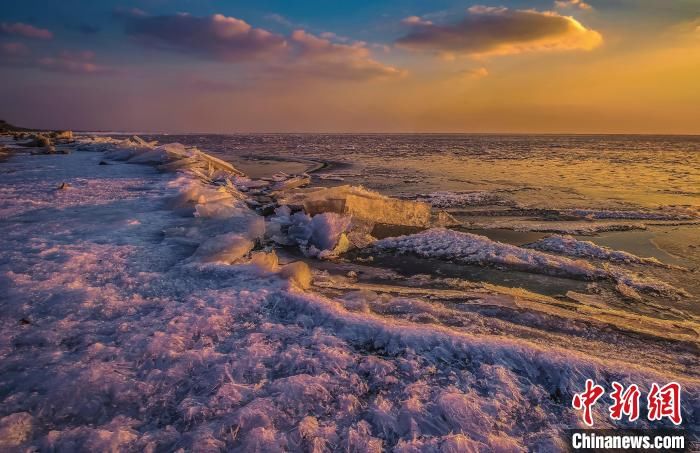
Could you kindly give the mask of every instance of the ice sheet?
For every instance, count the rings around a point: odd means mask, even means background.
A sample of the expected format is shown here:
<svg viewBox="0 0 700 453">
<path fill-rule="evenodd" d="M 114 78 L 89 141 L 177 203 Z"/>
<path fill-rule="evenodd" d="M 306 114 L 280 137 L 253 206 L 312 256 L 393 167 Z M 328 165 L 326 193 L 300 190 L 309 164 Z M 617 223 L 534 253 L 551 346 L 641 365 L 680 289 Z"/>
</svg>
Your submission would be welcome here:
<svg viewBox="0 0 700 453">
<path fill-rule="evenodd" d="M 425 307 L 402 300 L 392 302 L 415 316 L 400 319 L 374 312 L 350 311 L 343 301 L 314 293 L 309 269 L 300 264 L 281 266 L 259 249 L 236 265 L 190 260 L 203 240 L 230 233 L 260 238 L 259 216 L 244 208 L 235 192 L 222 192 L 201 169 L 161 172 L 151 165 L 98 165 L 111 145 L 107 140 L 94 144 L 95 152 L 77 152 L 63 156 L 14 156 L 2 166 L 0 238 L 0 434 L 5 449 L 75 451 L 219 450 L 298 451 L 322 448 L 362 451 L 407 450 L 411 448 L 556 451 L 562 447 L 561 436 L 568 427 L 580 426 L 580 417 L 570 406 L 571 397 L 589 377 L 608 387 L 613 380 L 639 383 L 645 392 L 649 382 L 681 381 L 684 392 L 683 416 L 695 430 L 700 405 L 698 380 L 649 361 L 644 366 L 567 348 L 567 341 L 541 346 L 524 338 L 507 338 L 485 331 L 468 333 L 460 327 L 434 323 L 420 313 Z M 536 258 L 475 240 L 486 259 L 530 263 L 557 271 L 576 261 L 541 254 Z M 193 215 L 199 207 L 214 204 L 237 206 L 225 216 Z M 596 427 L 610 426 L 605 405 L 595 408 Z M 70 190 L 55 190 L 63 181 L 71 185 Z M 585 267 L 571 272 L 598 272 Z M 651 427 L 642 420 L 635 427 Z"/>
</svg>

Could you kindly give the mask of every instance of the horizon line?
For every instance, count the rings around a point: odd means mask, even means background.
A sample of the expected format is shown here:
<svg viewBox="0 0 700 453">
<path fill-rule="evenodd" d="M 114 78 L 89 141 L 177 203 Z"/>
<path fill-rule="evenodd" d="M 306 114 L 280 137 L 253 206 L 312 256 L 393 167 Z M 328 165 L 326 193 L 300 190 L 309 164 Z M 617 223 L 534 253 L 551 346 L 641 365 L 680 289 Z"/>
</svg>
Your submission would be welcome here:
<svg viewBox="0 0 700 453">
<path fill-rule="evenodd" d="M 544 136 L 548 135 L 555 136 L 671 136 L 700 137 L 700 132 L 689 133 L 643 132 L 503 132 L 433 131 L 244 131 L 214 132 L 192 131 L 187 132 L 181 131 L 151 131 L 143 130 L 139 131 L 119 130 L 91 130 L 69 129 L 76 133 L 114 134 L 123 135 L 135 134 L 152 135 L 499 135 Z"/>
<path fill-rule="evenodd" d="M 17 128 L 35 132 L 65 130 L 70 130 L 76 133 L 91 134 L 140 135 L 495 135 L 530 136 L 673 136 L 696 137 L 700 136 L 700 132 L 615 132 L 535 132 L 493 131 L 484 132 L 468 131 L 335 131 L 315 131 L 311 130 L 289 131 L 229 131 L 225 132 L 219 131 L 214 132 L 194 131 L 133 130 L 124 130 L 61 128 L 37 128 L 20 126 L 4 121 L 5 123 Z"/>
</svg>

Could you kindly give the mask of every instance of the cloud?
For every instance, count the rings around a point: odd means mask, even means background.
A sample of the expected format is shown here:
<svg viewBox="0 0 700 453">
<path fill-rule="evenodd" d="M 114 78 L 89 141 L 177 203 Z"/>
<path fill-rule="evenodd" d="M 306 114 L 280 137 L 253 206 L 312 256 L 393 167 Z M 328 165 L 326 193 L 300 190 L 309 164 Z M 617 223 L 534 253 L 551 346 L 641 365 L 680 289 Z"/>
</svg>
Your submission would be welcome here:
<svg viewBox="0 0 700 453">
<path fill-rule="evenodd" d="M 119 12 L 125 23 L 126 32 L 143 45 L 197 55 L 217 61 L 236 63 L 253 63 L 273 69 L 277 75 L 300 75 L 350 80 L 373 79 L 402 76 L 403 71 L 372 59 L 370 50 L 366 43 L 358 41 L 350 43 L 349 39 L 327 32 L 318 37 L 302 29 L 297 29 L 287 36 L 276 34 L 261 28 L 255 28 L 240 19 L 219 14 L 205 17 L 196 17 L 185 13 L 168 16 L 150 16 L 143 13 Z"/>
<path fill-rule="evenodd" d="M 223 61 L 236 61 L 262 58 L 283 51 L 286 45 L 284 37 L 259 28 L 254 28 L 243 20 L 218 14 L 205 17 L 197 17 L 186 13 L 164 16 L 153 16 L 132 13 L 120 15 L 124 18 L 126 33 L 145 45 L 188 53 L 193 53 Z"/>
<path fill-rule="evenodd" d="M 411 16 L 404 18 L 401 22 L 402 24 L 412 26 L 428 26 L 433 25 L 433 22 L 429 20 L 425 20 L 421 18 L 418 16 Z"/>
<path fill-rule="evenodd" d="M 593 9 L 591 5 L 582 0 L 555 0 L 553 5 L 557 8 L 576 8 L 584 10 L 588 10 Z"/>
<path fill-rule="evenodd" d="M 487 69 L 483 67 L 478 67 L 480 68 L 475 68 L 462 71 L 458 73 L 458 77 L 464 79 L 480 79 L 485 77 L 489 75 L 489 73 Z"/>
<path fill-rule="evenodd" d="M 404 71 L 371 59 L 371 53 L 366 43 L 360 41 L 350 44 L 335 43 L 327 39 L 314 35 L 303 30 L 295 30 L 290 37 L 290 43 L 293 50 L 293 56 L 290 68 L 297 72 L 305 72 L 311 75 L 317 75 L 339 79 L 355 80 L 362 79 L 392 78 L 404 75 Z"/>
<path fill-rule="evenodd" d="M 4 57 L 17 57 L 29 54 L 29 49 L 23 43 L 13 42 L 8 42 L 0 44 L 0 54 Z"/>
<path fill-rule="evenodd" d="M 31 25 L 19 22 L 12 23 L 2 22 L 0 25 L 0 35 L 8 35 L 34 39 L 53 39 L 53 34 L 50 30 L 35 27 Z"/>
<path fill-rule="evenodd" d="M 46 57 L 38 60 L 36 64 L 41 68 L 48 71 L 72 74 L 105 75 L 118 73 L 119 71 L 111 67 L 100 65 L 95 62 L 95 54 L 89 51 L 75 52 L 64 51 L 55 57 Z"/>
<path fill-rule="evenodd" d="M 338 35 L 338 34 L 331 32 L 323 32 L 318 35 L 322 38 L 327 39 L 333 41 L 343 42 L 347 42 L 351 41 L 351 39 L 347 37 Z"/>
<path fill-rule="evenodd" d="M 413 20 L 408 22 L 409 32 L 397 41 L 397 45 L 408 50 L 434 52 L 448 57 L 460 55 L 473 56 L 505 55 L 539 51 L 588 50 L 594 49 L 602 43 L 602 36 L 596 31 L 587 28 L 572 17 L 548 11 L 544 12 L 533 10 L 513 10 L 500 7 L 475 6 L 467 9 L 467 15 L 459 22 L 443 25 Z"/>
<path fill-rule="evenodd" d="M 304 26 L 291 20 L 280 14 L 272 13 L 274 14 L 269 14 L 265 16 L 267 20 L 278 24 L 289 29 L 292 29 Z"/>
</svg>

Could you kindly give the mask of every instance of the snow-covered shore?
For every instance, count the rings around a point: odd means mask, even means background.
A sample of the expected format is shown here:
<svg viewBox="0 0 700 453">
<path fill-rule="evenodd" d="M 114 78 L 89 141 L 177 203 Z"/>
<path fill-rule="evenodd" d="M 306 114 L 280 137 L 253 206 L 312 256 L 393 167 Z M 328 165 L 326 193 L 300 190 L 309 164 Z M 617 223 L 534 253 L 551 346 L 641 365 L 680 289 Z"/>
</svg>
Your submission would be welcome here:
<svg viewBox="0 0 700 453">
<path fill-rule="evenodd" d="M 567 428 L 580 426 L 580 418 L 569 403 L 588 378 L 608 387 L 612 381 L 639 384 L 645 391 L 652 382 L 680 381 L 684 387 L 684 421 L 692 431 L 700 424 L 700 382 L 697 375 L 663 366 L 667 353 L 691 369 L 698 342 L 672 333 L 697 329 L 694 320 L 668 322 L 669 336 L 656 338 L 652 332 L 620 337 L 620 349 L 643 336 L 654 351 L 645 364 L 597 352 L 594 339 L 588 352 L 572 346 L 577 341 L 609 330 L 610 316 L 581 314 L 574 323 L 555 302 L 523 294 L 490 292 L 481 296 L 484 304 L 540 304 L 518 323 L 551 323 L 563 332 L 548 346 L 523 329 L 514 334 L 507 325 L 490 324 L 491 314 L 474 313 L 468 321 L 484 330 L 440 320 L 440 309 L 455 320 L 459 310 L 452 305 L 432 306 L 419 296 L 396 296 L 382 301 L 395 310 L 357 309 L 357 300 L 373 301 L 378 294 L 360 288 L 349 297 L 335 298 L 312 286 L 306 265 L 279 261 L 262 238 L 270 227 L 251 207 L 242 179 L 238 186 L 221 182 L 241 175 L 199 153 L 176 146 L 155 151 L 152 146 L 117 145 L 106 140 L 100 144 L 89 142 L 70 155 L 16 156 L 2 164 L 0 240 L 0 445 L 2 449 L 154 451 L 188 450 L 203 451 L 560 451 L 566 447 L 562 435 Z M 313 224 L 302 219 L 296 241 L 313 241 Z M 596 427 L 612 426 L 605 404 L 595 408 Z M 557 268 L 575 261 L 550 258 L 548 264 Z M 400 306 L 414 316 L 400 316 L 395 309 Z"/>
</svg>

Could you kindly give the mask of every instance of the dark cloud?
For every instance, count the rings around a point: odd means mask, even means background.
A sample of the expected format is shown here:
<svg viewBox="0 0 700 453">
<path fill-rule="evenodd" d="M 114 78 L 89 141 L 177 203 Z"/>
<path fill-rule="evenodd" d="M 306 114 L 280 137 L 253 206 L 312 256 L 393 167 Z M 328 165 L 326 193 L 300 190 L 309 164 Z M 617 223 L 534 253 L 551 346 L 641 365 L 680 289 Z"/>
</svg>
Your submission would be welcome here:
<svg viewBox="0 0 700 453">
<path fill-rule="evenodd" d="M 286 43 L 284 37 L 259 28 L 254 28 L 242 20 L 217 14 L 205 17 L 197 17 L 186 13 L 166 16 L 148 16 L 142 12 L 120 13 L 124 21 L 127 34 L 135 38 L 144 45 L 189 53 L 193 53 L 223 61 L 235 61 L 261 58 L 284 50 Z"/>
<path fill-rule="evenodd" d="M 254 28 L 243 20 L 218 14 L 206 17 L 197 17 L 187 14 L 164 16 L 150 16 L 142 12 L 118 12 L 124 21 L 127 34 L 135 38 L 143 45 L 197 55 L 218 61 L 237 63 L 242 62 L 255 62 L 275 71 L 275 75 L 286 76 L 299 75 L 351 80 L 361 80 L 399 76 L 402 71 L 374 60 L 366 44 L 362 42 L 349 43 L 348 39 L 327 33 L 320 37 L 299 28 L 286 37 L 260 28 Z M 347 42 L 333 42 L 343 40 Z"/>
<path fill-rule="evenodd" d="M 12 23 L 2 22 L 0 25 L 0 35 L 13 36 L 35 39 L 53 39 L 53 34 L 51 31 L 33 26 L 32 25 L 19 22 Z"/>
<path fill-rule="evenodd" d="M 533 10 L 517 10 L 480 6 L 468 8 L 467 15 L 458 22 L 450 24 L 435 24 L 414 16 L 406 19 L 402 22 L 411 29 L 409 33 L 398 40 L 396 45 L 412 50 L 436 52 L 447 55 L 502 55 L 533 51 L 591 49 L 599 45 L 603 39 L 598 32 L 588 29 L 571 17 L 560 15 L 554 12 L 541 12 Z"/>
</svg>

